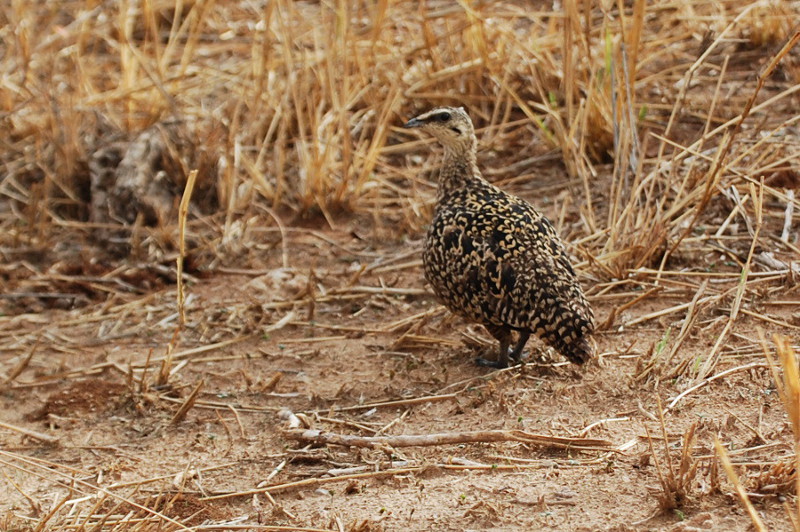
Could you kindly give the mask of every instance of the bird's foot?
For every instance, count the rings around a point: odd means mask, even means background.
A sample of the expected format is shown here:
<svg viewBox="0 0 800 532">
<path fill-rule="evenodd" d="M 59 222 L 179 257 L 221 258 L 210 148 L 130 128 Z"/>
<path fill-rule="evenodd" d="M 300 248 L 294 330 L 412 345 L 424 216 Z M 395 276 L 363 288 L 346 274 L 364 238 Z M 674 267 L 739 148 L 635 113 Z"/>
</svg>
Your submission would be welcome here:
<svg viewBox="0 0 800 532">
<path fill-rule="evenodd" d="M 501 357 L 497 360 L 492 360 L 481 357 L 475 358 L 475 363 L 480 366 L 501 369 L 521 364 L 527 361 L 530 357 L 530 351 L 524 351 L 516 354 L 512 348 L 508 348 L 506 357 Z"/>
<path fill-rule="evenodd" d="M 475 362 L 478 366 L 487 367 L 498 369 L 503 369 L 509 366 L 507 363 L 496 360 L 491 360 L 481 357 L 476 357 Z"/>
<path fill-rule="evenodd" d="M 530 351 L 524 351 L 515 355 L 512 350 L 509 350 L 509 355 L 510 359 L 514 361 L 517 365 L 527 361 L 531 359 L 531 355 Z"/>
</svg>

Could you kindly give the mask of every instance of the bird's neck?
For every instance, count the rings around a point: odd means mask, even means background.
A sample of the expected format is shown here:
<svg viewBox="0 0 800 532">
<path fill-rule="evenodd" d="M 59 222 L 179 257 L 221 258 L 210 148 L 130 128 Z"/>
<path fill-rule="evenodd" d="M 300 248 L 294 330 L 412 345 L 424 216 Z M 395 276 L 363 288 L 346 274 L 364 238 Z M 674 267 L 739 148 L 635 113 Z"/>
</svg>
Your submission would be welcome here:
<svg viewBox="0 0 800 532">
<path fill-rule="evenodd" d="M 466 145 L 450 146 L 445 148 L 444 156 L 439 176 L 438 191 L 437 195 L 440 200 L 450 194 L 463 189 L 472 183 L 484 181 L 477 164 L 476 151 L 476 142 L 473 138 L 471 143 Z"/>
</svg>

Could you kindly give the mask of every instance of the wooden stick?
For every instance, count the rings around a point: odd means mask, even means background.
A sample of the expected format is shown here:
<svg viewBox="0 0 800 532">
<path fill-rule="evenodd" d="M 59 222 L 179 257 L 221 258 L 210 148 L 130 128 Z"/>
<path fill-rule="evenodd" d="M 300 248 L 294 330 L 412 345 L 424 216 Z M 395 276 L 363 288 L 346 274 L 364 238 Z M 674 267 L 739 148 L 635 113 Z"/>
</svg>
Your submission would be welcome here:
<svg viewBox="0 0 800 532">
<path fill-rule="evenodd" d="M 794 206 L 795 190 L 787 190 L 786 194 L 792 200 L 787 202 L 787 206 L 784 213 L 784 224 L 780 239 L 785 242 L 789 242 L 790 238 L 790 232 L 793 218 Z"/>
<path fill-rule="evenodd" d="M 586 435 L 594 428 L 598 426 L 604 425 L 611 422 L 622 421 L 627 421 L 631 419 L 628 417 L 617 417 L 615 418 L 610 418 L 602 419 L 592 423 L 584 428 L 580 433 L 580 437 L 584 437 Z"/>
<path fill-rule="evenodd" d="M 585 438 L 560 437 L 534 434 L 518 430 L 494 430 L 412 435 L 376 436 L 368 437 L 333 433 L 310 429 L 304 430 L 287 431 L 286 435 L 289 439 L 317 444 L 350 446 L 370 448 L 432 446 L 484 442 L 499 442 L 514 441 L 546 446 L 553 446 L 572 449 L 611 450 L 612 445 L 608 440 Z"/>
<path fill-rule="evenodd" d="M 12 431 L 20 433 L 24 435 L 50 444 L 57 444 L 59 440 L 56 437 L 45 434 L 20 427 L 0 421 L 0 428 L 4 428 Z"/>
<path fill-rule="evenodd" d="M 655 286 L 655 287 L 641 294 L 629 301 L 619 306 L 611 311 L 606 321 L 599 326 L 599 330 L 607 330 L 612 327 L 616 317 L 622 312 L 648 298 L 664 290 L 664 286 Z"/>
</svg>

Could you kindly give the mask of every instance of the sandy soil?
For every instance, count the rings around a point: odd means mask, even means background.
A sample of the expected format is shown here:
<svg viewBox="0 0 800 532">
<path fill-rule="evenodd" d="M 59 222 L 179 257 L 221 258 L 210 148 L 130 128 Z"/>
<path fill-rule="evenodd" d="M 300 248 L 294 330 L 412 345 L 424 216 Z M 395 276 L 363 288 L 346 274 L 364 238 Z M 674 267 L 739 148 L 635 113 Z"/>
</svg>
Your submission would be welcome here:
<svg viewBox="0 0 800 532">
<path fill-rule="evenodd" d="M 713 440 L 716 435 L 728 448 L 756 508 L 771 530 L 790 529 L 779 488 L 768 486 L 788 477 L 773 465 L 790 455 L 791 430 L 757 341 L 756 328 L 785 333 L 787 328 L 742 315 L 714 373 L 743 366 L 687 394 L 664 415 L 666 443 L 658 420 L 659 400 L 665 405 L 696 382 L 689 378 L 637 377 L 669 328 L 668 352 L 685 317 L 685 310 L 627 327 L 623 324 L 683 301 L 669 295 L 650 298 L 618 315 L 613 326 L 597 333 L 598 360 L 584 367 L 573 366 L 532 340 L 528 365 L 496 372 L 474 365 L 475 356 L 493 347 L 486 332 L 443 311 L 424 287 L 418 256 L 420 240 L 381 243 L 356 237 L 362 226 L 352 220 L 337 231 L 296 228 L 282 244 L 278 233 L 265 230 L 262 249 L 250 250 L 246 270 L 221 269 L 188 284 L 187 326 L 173 341 L 177 320 L 173 286 L 91 304 L 81 309 L 20 313 L 5 322 L 5 333 L 39 341 L 29 365 L 0 396 L 1 421 L 59 439 L 53 446 L 11 430 L 0 430 L 3 457 L 0 507 L 7 529 L 21 529 L 42 519 L 57 501 L 68 501 L 50 524 L 114 522 L 124 516 L 156 519 L 124 501 L 133 501 L 188 525 L 232 522 L 301 528 L 369 530 L 751 530 L 751 522 L 714 457 Z M 373 436 L 511 429 L 556 436 L 584 436 L 608 440 L 612 449 L 580 451 L 512 442 L 393 448 L 318 446 L 290 440 L 280 409 L 296 412 L 311 427 L 340 434 Z M 724 322 L 712 312 L 683 342 L 675 361 L 692 360 L 708 351 Z M 584 278 L 601 323 L 618 304 L 612 292 L 602 297 L 589 276 Z M 673 510 L 665 502 L 661 479 L 686 480 Z M 203 386 L 183 420 L 172 422 L 179 407 L 201 381 Z M 692 426 L 695 433 L 683 474 L 679 473 L 683 437 Z M 320 481 L 280 488 L 271 494 L 229 495 L 309 479 Z M 7 375 L 23 356 L 11 352 L 0 356 Z M 161 363 L 171 349 L 174 357 L 169 366 Z M 284 256 L 294 268 L 281 268 Z M 368 406 L 392 400 L 401 404 Z"/>
<path fill-rule="evenodd" d="M 792 429 L 764 353 L 779 333 L 799 347 L 797 210 L 787 209 L 799 187 L 797 114 L 798 50 L 778 52 L 794 30 L 798 2 L 650 3 L 637 33 L 636 15 L 614 9 L 640 3 L 481 2 L 454 9 L 446 2 L 185 2 L 183 15 L 167 2 L 130 3 L 70 2 L 58 9 L 12 1 L 4 11 L 8 35 L 1 117 L 4 124 L 0 259 L 0 531 L 45 530 L 404 530 L 747 531 L 753 523 L 715 451 L 715 438 L 729 452 L 735 474 L 768 530 L 791 530 L 790 514 L 798 520 Z M 429 105 L 461 101 L 480 126 L 479 162 L 487 178 L 531 201 L 551 219 L 567 242 L 597 317 L 597 360 L 575 367 L 532 339 L 526 364 L 496 372 L 473 363 L 496 348 L 484 329 L 454 317 L 436 302 L 423 280 L 420 252 L 435 193 L 436 146 L 413 140 L 399 125 Z M 177 207 L 190 168 L 201 169 L 189 219 L 185 326 L 176 303 Z M 502 430 L 550 436 L 550 443 L 487 441 L 401 447 L 391 437 Z M 148 217 L 130 201 L 132 188 L 110 191 L 91 182 L 116 175 L 120 164 L 138 184 L 156 178 L 165 187 Z M 306 427 L 336 436 L 388 439 L 366 447 L 298 441 Z M 554 445 L 554 437 L 600 440 L 590 449 Z M 160 154 L 150 142 L 174 128 L 175 138 Z M 131 217 L 123 228 L 108 198 Z M 140 165 L 123 163 L 127 141 Z"/>
</svg>

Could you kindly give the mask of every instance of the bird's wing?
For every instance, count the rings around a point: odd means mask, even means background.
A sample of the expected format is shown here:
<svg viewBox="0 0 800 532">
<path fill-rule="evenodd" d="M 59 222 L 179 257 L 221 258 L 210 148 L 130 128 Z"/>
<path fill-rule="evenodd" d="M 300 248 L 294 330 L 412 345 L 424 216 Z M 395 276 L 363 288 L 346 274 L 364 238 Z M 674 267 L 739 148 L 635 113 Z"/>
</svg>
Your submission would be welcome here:
<svg viewBox="0 0 800 532">
<path fill-rule="evenodd" d="M 520 328 L 535 327 L 537 321 L 544 320 L 545 324 L 555 320 L 568 319 L 582 329 L 591 329 L 593 317 L 559 235 L 549 220 L 523 200 L 510 201 L 506 207 L 491 214 L 491 223 L 485 225 L 482 230 L 465 234 L 462 241 L 469 240 L 468 246 L 476 250 L 481 259 L 472 264 L 467 273 L 467 280 L 477 294 L 483 294 L 481 305 L 487 316 L 492 316 L 500 324 Z"/>
</svg>

